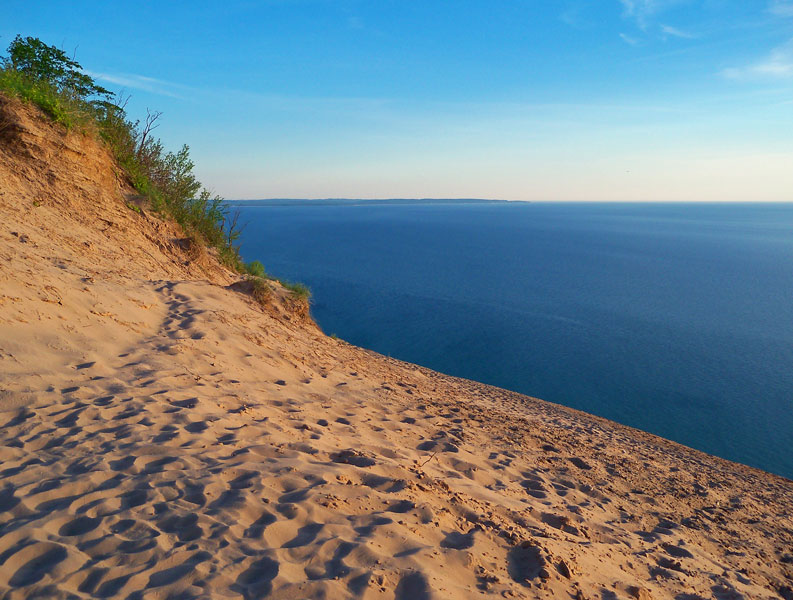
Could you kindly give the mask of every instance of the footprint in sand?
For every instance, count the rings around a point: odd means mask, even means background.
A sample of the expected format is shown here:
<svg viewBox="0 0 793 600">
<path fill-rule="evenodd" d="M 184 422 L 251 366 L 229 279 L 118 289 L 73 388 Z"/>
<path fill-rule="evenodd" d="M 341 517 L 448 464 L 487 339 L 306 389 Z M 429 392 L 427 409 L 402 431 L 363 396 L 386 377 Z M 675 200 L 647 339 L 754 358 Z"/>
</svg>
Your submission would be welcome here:
<svg viewBox="0 0 793 600">
<path fill-rule="evenodd" d="M 159 434 L 153 438 L 153 442 L 157 444 L 165 443 L 173 439 L 178 436 L 178 431 L 176 427 L 172 425 L 164 425 L 160 430 Z"/>
<path fill-rule="evenodd" d="M 474 535 L 480 528 L 474 527 L 464 534 L 456 531 L 452 531 L 448 533 L 445 539 L 440 542 L 441 547 L 459 550 L 469 549 L 475 544 Z"/>
<path fill-rule="evenodd" d="M 255 521 L 245 530 L 244 535 L 245 538 L 256 539 L 261 538 L 266 528 L 278 519 L 271 513 L 267 511 L 263 511 L 260 517 Z"/>
<path fill-rule="evenodd" d="M 582 459 L 578 457 L 572 457 L 568 459 L 572 464 L 579 468 L 583 470 L 590 470 L 592 467 L 587 462 Z"/>
<path fill-rule="evenodd" d="M 360 467 L 368 467 L 376 464 L 375 460 L 354 449 L 347 449 L 330 455 L 333 462 L 353 465 Z"/>
<path fill-rule="evenodd" d="M 177 401 L 172 401 L 169 403 L 175 407 L 187 409 L 193 409 L 197 406 L 198 402 L 198 398 L 194 397 L 186 399 Z"/>
<path fill-rule="evenodd" d="M 92 568 L 85 579 L 78 588 L 78 591 L 84 594 L 93 595 L 102 578 L 111 570 L 107 568 Z"/>
<path fill-rule="evenodd" d="M 65 548 L 59 545 L 51 543 L 36 543 L 24 548 L 8 559 L 4 566 L 9 572 L 13 570 L 13 574 L 8 582 L 11 587 L 23 587 L 33 585 L 55 570 L 57 566 L 67 558 L 67 552 Z"/>
<path fill-rule="evenodd" d="M 426 579 L 422 573 L 414 572 L 406 575 L 401 578 L 395 590 L 395 600 L 431 600 L 431 596 L 430 589 Z"/>
<path fill-rule="evenodd" d="M 400 513 L 401 514 L 407 513 L 415 508 L 415 503 L 409 500 L 400 500 L 396 502 L 391 504 L 386 510 L 388 512 Z"/>
<path fill-rule="evenodd" d="M 5 512 L 10 510 L 19 504 L 20 500 L 19 498 L 15 497 L 14 487 L 8 484 L 4 489 L 0 490 L 0 513 Z"/>
<path fill-rule="evenodd" d="M 265 597 L 270 594 L 272 587 L 271 581 L 278 575 L 280 564 L 268 557 L 262 557 L 251 562 L 247 569 L 240 573 L 236 581 L 232 586 L 232 590 L 240 592 L 245 600 L 252 600 Z"/>
<path fill-rule="evenodd" d="M 102 517 L 93 518 L 85 516 L 80 516 L 66 523 L 60 527 L 58 534 L 65 537 L 72 536 L 80 536 L 95 530 L 100 524 L 102 520 Z"/>
<path fill-rule="evenodd" d="M 210 427 L 206 421 L 195 421 L 197 422 L 192 422 L 186 425 L 184 428 L 187 432 L 196 434 L 201 433 Z"/>
<path fill-rule="evenodd" d="M 120 459 L 108 462 L 110 467 L 113 471 L 123 471 L 128 469 L 134 464 L 138 457 L 132 456 L 127 456 Z"/>
<path fill-rule="evenodd" d="M 196 566 L 201 563 L 211 559 L 211 554 L 206 551 L 199 551 L 190 557 L 182 564 L 159 571 L 150 576 L 147 588 L 155 588 L 173 584 L 184 578 L 195 570 Z"/>
<path fill-rule="evenodd" d="M 528 587 L 533 580 L 539 577 L 544 579 L 548 577 L 548 572 L 546 568 L 546 561 L 540 548 L 526 542 L 511 549 L 507 557 L 508 561 L 507 568 L 509 574 L 513 581 Z"/>
<path fill-rule="evenodd" d="M 547 497 L 546 488 L 540 478 L 534 475 L 533 477 L 522 481 L 520 484 L 530 496 L 539 499 L 544 499 Z"/>
<path fill-rule="evenodd" d="M 165 467 L 170 464 L 177 461 L 177 458 L 173 457 L 166 456 L 158 459 L 153 460 L 147 463 L 144 468 L 143 471 L 144 474 L 160 473 L 166 470 Z"/>
<path fill-rule="evenodd" d="M 164 532 L 176 534 L 181 542 L 192 541 L 201 538 L 204 533 L 203 529 L 198 525 L 198 515 L 192 513 L 182 516 L 174 515 L 164 518 L 158 522 L 159 529 Z"/>
</svg>

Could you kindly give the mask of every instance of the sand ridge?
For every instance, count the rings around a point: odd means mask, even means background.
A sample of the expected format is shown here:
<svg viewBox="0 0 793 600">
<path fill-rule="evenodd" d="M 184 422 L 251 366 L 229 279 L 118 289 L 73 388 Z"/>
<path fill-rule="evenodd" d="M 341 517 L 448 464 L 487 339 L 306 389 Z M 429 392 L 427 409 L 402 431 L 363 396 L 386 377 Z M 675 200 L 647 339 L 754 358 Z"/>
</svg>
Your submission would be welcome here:
<svg viewBox="0 0 793 600">
<path fill-rule="evenodd" d="M 231 287 L 236 278 L 206 257 L 190 259 L 179 243 L 181 232 L 149 215 L 128 209 L 129 191 L 108 157 L 88 138 L 61 132 L 24 107 L 4 105 L 15 125 L 0 150 L 0 307 L 0 595 L 5 598 L 438 598 L 793 598 L 793 482 L 709 456 L 584 413 L 393 360 L 328 337 L 279 302 L 264 308 Z"/>
</svg>

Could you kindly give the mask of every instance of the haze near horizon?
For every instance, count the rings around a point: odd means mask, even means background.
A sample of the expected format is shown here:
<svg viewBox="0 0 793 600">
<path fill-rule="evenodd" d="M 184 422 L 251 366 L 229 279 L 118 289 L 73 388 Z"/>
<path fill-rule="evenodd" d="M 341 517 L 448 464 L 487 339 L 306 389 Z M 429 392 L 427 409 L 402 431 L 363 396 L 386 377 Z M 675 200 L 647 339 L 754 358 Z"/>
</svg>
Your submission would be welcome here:
<svg viewBox="0 0 793 600">
<path fill-rule="evenodd" d="M 518 200 L 787 201 L 793 199 L 793 10 L 792 0 L 602 0 L 443 3 L 436 1 L 418 3 L 300 0 L 124 6 L 99 2 L 34 4 L 11 0 L 0 25 L 0 45 L 6 47 L 16 34 L 35 36 L 69 51 L 102 85 L 131 94 L 129 113 L 142 118 L 147 108 L 164 112 L 158 134 L 169 147 L 189 143 L 199 179 L 227 198 L 339 198 L 480 197 Z"/>
</svg>

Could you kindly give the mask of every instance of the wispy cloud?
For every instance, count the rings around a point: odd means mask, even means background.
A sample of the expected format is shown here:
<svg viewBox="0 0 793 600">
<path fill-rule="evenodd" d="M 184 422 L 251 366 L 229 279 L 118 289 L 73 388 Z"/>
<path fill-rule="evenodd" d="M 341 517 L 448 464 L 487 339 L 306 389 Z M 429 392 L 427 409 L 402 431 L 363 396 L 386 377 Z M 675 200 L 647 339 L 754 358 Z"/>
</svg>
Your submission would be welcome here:
<svg viewBox="0 0 793 600">
<path fill-rule="evenodd" d="M 566 24 L 577 29 L 585 29 L 594 25 L 593 14 L 598 10 L 596 5 L 590 0 L 566 0 L 564 7 L 559 16 L 560 20 Z"/>
<path fill-rule="evenodd" d="M 569 6 L 561 12 L 559 16 L 560 20 L 570 26 L 575 27 L 579 27 L 580 20 L 579 19 L 579 10 L 577 6 Z"/>
<path fill-rule="evenodd" d="M 722 74 L 729 79 L 741 80 L 762 79 L 786 79 L 793 78 L 793 38 L 785 44 L 776 48 L 766 57 L 754 63 L 738 67 L 727 68 L 722 71 Z"/>
<path fill-rule="evenodd" d="M 619 36 L 622 40 L 630 45 L 635 46 L 636 46 L 641 42 L 636 38 L 632 37 L 624 33 L 620 33 Z"/>
<path fill-rule="evenodd" d="M 623 7 L 624 16 L 635 20 L 637 25 L 643 30 L 647 28 L 651 18 L 677 2 L 677 0 L 619 0 Z"/>
<path fill-rule="evenodd" d="M 299 96 L 218 86 L 196 87 L 137 74 L 96 72 L 85 70 L 86 74 L 102 82 L 116 85 L 126 89 L 133 89 L 193 102 L 217 104 L 230 101 L 259 109 L 277 112 L 331 114 L 370 114 L 392 110 L 393 101 L 389 98 L 376 97 L 332 96 Z"/>
<path fill-rule="evenodd" d="M 777 16 L 786 17 L 793 17 L 793 0 L 771 0 L 768 10 L 771 13 Z"/>
<path fill-rule="evenodd" d="M 695 39 L 697 36 L 694 34 L 677 28 L 672 26 L 662 24 L 660 27 L 662 33 L 669 36 L 686 39 Z"/>
<path fill-rule="evenodd" d="M 88 75 L 103 82 L 120 86 L 126 88 L 140 90 L 159 95 L 177 98 L 184 98 L 191 90 L 191 87 L 137 74 L 117 73 L 108 73 L 85 71 Z"/>
<path fill-rule="evenodd" d="M 658 23 L 659 17 L 674 7 L 691 2 L 693 0 L 619 0 L 623 10 L 623 18 L 632 21 L 643 32 L 647 33 L 651 32 L 658 33 L 663 37 L 672 37 L 692 39 L 698 36 L 677 27 Z M 793 0 L 779 0 L 792 2 Z"/>
</svg>

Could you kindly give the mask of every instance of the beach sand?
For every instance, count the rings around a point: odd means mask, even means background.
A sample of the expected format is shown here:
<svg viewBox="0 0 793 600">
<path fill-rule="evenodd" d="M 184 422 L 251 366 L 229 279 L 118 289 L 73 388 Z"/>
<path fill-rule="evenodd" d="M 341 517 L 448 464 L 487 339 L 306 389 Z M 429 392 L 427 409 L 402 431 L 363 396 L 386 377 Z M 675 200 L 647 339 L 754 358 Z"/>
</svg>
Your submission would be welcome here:
<svg viewBox="0 0 793 600">
<path fill-rule="evenodd" d="M 390 359 L 323 335 L 281 288 L 263 306 L 239 290 L 238 277 L 219 265 L 211 253 L 191 245 L 175 226 L 129 206 L 139 202 L 108 154 L 89 136 L 61 131 L 29 108 L 0 97 L 0 419 L 0 598 L 380 598 L 411 600 L 484 597 L 602 599 L 793 598 L 793 481 L 710 456 L 581 412 Z"/>
</svg>

